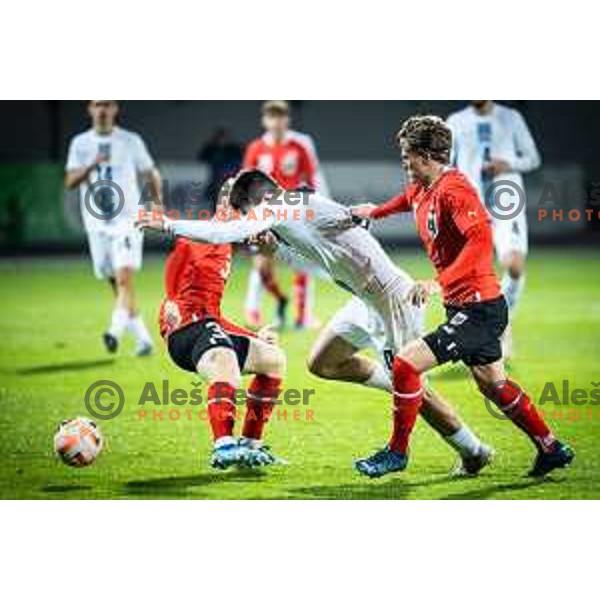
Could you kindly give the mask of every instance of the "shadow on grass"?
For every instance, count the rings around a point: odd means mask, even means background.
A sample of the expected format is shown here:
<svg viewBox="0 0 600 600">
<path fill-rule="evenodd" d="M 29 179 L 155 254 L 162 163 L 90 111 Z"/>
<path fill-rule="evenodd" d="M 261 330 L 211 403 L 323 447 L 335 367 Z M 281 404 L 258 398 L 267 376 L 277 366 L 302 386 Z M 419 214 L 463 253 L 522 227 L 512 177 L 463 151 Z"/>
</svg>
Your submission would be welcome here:
<svg viewBox="0 0 600 600">
<path fill-rule="evenodd" d="M 458 493 L 445 495 L 442 499 L 453 500 L 488 499 L 499 493 L 524 490 L 544 485 L 558 484 L 561 481 L 549 477 L 542 479 L 529 479 L 513 483 L 497 484 L 483 487 Z"/>
<path fill-rule="evenodd" d="M 19 375 L 36 375 L 58 373 L 72 371 L 80 371 L 110 365 L 114 363 L 114 359 L 106 358 L 108 359 L 99 359 L 87 361 L 73 361 L 64 363 L 41 365 L 18 369 L 14 372 Z"/>
<path fill-rule="evenodd" d="M 173 496 L 179 496 L 184 494 L 189 488 L 204 487 L 213 484 L 228 482 L 232 482 L 257 481 L 266 476 L 262 471 L 248 470 L 239 470 L 220 473 L 205 473 L 191 476 L 171 477 L 143 480 L 133 480 L 126 483 L 124 487 L 125 494 L 137 495 L 162 496 L 166 495 Z"/>
<path fill-rule="evenodd" d="M 438 495 L 428 492 L 426 499 L 452 500 L 488 499 L 499 493 L 524 490 L 543 485 L 559 484 L 561 481 L 553 478 L 520 480 L 513 483 L 490 484 L 484 480 L 490 475 L 486 474 L 475 478 L 457 478 L 450 475 L 433 476 L 416 481 L 406 481 L 401 477 L 391 478 L 381 482 L 373 481 L 363 483 L 341 485 L 304 487 L 290 489 L 288 498 L 297 499 L 346 499 L 350 500 L 367 499 L 394 499 L 399 500 L 406 499 L 412 496 L 416 499 L 420 497 L 419 490 L 424 490 L 431 486 L 446 484 L 455 485 L 459 487 L 466 485 L 473 485 L 477 487 L 449 494 L 445 486 Z"/>
<path fill-rule="evenodd" d="M 92 485 L 82 485 L 78 484 L 70 485 L 57 485 L 49 484 L 42 487 L 41 491 L 45 493 L 58 494 L 62 494 L 71 492 L 82 491 L 88 491 L 92 489 Z"/>
<path fill-rule="evenodd" d="M 367 499 L 406 499 L 413 491 L 431 486 L 450 483 L 458 480 L 449 475 L 444 475 L 428 477 L 418 481 L 409 482 L 401 477 L 391 478 L 380 482 L 373 480 L 362 483 L 326 486 L 317 486 L 294 488 L 288 490 L 289 498 L 298 499 L 346 499 L 350 500 Z"/>
</svg>

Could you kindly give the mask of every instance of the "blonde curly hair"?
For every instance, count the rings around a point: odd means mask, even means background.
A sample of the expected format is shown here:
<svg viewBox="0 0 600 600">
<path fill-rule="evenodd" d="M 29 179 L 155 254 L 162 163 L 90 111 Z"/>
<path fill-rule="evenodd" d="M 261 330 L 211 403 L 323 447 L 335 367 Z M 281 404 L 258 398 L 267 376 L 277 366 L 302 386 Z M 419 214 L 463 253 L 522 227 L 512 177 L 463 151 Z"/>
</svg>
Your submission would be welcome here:
<svg viewBox="0 0 600 600">
<path fill-rule="evenodd" d="M 446 164 L 450 163 L 450 158 L 452 147 L 452 131 L 445 121 L 439 117 L 431 115 L 411 117 L 405 121 L 396 136 L 396 141 L 399 147 L 404 143 L 409 150 L 413 151 L 425 158 Z"/>
</svg>

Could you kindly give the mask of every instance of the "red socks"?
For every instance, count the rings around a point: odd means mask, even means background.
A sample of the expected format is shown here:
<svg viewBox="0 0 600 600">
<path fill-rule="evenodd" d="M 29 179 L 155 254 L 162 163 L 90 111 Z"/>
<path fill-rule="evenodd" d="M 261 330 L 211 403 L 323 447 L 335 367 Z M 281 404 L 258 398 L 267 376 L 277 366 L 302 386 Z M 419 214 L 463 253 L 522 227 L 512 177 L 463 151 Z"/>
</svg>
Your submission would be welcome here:
<svg viewBox="0 0 600 600">
<path fill-rule="evenodd" d="M 269 420 L 274 407 L 274 401 L 278 396 L 281 391 L 281 387 L 282 379 L 265 375 L 256 375 L 250 385 L 247 392 L 246 411 L 242 434 L 244 437 L 256 440 L 260 440 L 262 436 L 265 423 Z"/>
<path fill-rule="evenodd" d="M 294 285 L 295 299 L 296 321 L 296 325 L 307 325 L 308 297 L 309 275 L 305 272 L 297 272 L 295 276 Z"/>
<path fill-rule="evenodd" d="M 225 436 L 232 436 L 236 412 L 236 407 L 234 402 L 236 389 L 226 382 L 218 382 L 211 385 L 208 389 L 208 402 L 207 409 L 213 436 L 215 440 Z"/>
<path fill-rule="evenodd" d="M 246 411 L 242 434 L 244 437 L 256 440 L 261 440 L 265 424 L 269 419 L 274 407 L 274 402 L 281 392 L 282 379 L 265 375 L 256 375 L 252 381 L 247 392 Z M 208 415 L 214 439 L 233 435 L 236 412 L 235 397 L 236 389 L 228 383 L 219 382 L 211 385 L 208 389 Z"/>
<path fill-rule="evenodd" d="M 396 356 L 393 363 L 393 397 L 394 409 L 392 435 L 389 442 L 389 448 L 395 451 L 406 453 L 408 448 L 408 442 L 423 400 L 423 389 L 420 375 L 413 365 L 400 357 Z"/>
<path fill-rule="evenodd" d="M 504 383 L 492 387 L 486 396 L 495 403 L 512 422 L 529 436 L 533 443 L 542 451 L 550 450 L 556 439 L 538 412 L 528 396 L 516 383 L 508 380 Z"/>
</svg>

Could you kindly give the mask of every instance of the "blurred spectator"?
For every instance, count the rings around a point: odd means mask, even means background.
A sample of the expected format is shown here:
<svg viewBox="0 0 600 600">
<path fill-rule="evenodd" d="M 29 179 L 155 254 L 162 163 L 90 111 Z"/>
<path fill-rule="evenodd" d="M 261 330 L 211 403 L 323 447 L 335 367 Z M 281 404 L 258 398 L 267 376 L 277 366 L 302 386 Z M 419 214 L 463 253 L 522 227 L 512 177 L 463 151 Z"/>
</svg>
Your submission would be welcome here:
<svg viewBox="0 0 600 600">
<path fill-rule="evenodd" d="M 227 129 L 221 127 L 216 129 L 205 145 L 202 147 L 197 156 L 198 160 L 205 163 L 209 166 L 211 172 L 210 179 L 207 185 L 207 197 L 211 203 L 216 201 L 220 187 L 227 178 L 233 175 L 240 169 L 242 162 L 242 149 L 241 145 L 232 139 L 230 133 Z"/>
</svg>

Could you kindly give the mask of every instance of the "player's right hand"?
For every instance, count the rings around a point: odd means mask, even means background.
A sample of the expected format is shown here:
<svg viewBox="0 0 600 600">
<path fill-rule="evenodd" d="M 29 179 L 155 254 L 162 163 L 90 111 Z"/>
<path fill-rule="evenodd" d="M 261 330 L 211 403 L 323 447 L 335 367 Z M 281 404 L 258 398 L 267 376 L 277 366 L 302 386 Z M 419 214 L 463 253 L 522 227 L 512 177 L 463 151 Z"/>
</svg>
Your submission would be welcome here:
<svg viewBox="0 0 600 600">
<path fill-rule="evenodd" d="M 413 286 L 406 295 L 406 300 L 411 304 L 417 307 L 425 306 L 433 294 L 439 294 L 441 290 L 439 283 L 434 280 L 422 280 L 420 281 L 416 281 Z"/>
<path fill-rule="evenodd" d="M 102 163 L 107 162 L 108 160 L 108 155 L 105 153 L 98 153 L 95 158 L 94 162 L 91 166 L 94 168 Z"/>
<path fill-rule="evenodd" d="M 138 219 L 135 223 L 135 227 L 139 229 L 145 229 L 158 231 L 160 232 L 164 232 L 168 231 L 168 224 L 164 217 L 164 216 L 153 214 L 146 214 Z"/>
<path fill-rule="evenodd" d="M 371 218 L 371 213 L 376 207 L 376 205 L 371 203 L 364 204 L 358 205 L 351 207 L 351 214 L 357 217 L 362 218 L 367 218 L 365 219 Z"/>
<path fill-rule="evenodd" d="M 273 345 L 277 345 L 278 341 L 278 334 L 274 330 L 272 325 L 266 325 L 260 329 L 257 333 L 257 337 L 263 341 L 269 344 Z"/>
</svg>

